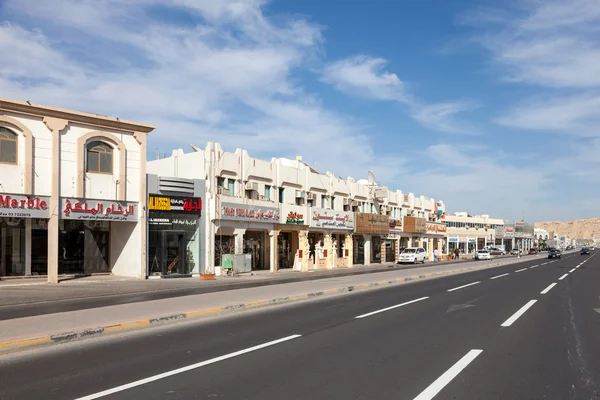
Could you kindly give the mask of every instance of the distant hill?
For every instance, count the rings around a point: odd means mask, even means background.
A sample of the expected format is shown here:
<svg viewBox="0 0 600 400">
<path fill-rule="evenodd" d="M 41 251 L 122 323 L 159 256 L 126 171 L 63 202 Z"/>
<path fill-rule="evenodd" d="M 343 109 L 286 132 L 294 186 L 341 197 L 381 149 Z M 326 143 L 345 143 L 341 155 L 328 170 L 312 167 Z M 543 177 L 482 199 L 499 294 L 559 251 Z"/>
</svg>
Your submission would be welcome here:
<svg viewBox="0 0 600 400">
<path fill-rule="evenodd" d="M 556 221 L 550 222 L 541 222 L 535 223 L 535 227 L 545 229 L 550 232 L 553 231 L 560 236 L 565 235 L 571 238 L 600 238 L 600 218 L 592 218 L 590 219 L 569 221 L 565 222 Z"/>
</svg>

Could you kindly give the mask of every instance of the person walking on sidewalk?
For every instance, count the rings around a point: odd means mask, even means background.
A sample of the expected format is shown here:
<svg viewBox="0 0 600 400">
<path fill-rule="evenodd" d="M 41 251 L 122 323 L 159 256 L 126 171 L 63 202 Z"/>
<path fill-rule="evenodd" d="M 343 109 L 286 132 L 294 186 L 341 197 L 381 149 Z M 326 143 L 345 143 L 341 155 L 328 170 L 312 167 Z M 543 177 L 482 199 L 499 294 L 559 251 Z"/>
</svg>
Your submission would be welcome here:
<svg viewBox="0 0 600 400">
<path fill-rule="evenodd" d="M 439 252 L 438 254 L 438 250 L 436 247 L 433 252 L 434 262 L 438 262 L 438 258 Z"/>
<path fill-rule="evenodd" d="M 459 249 L 457 247 L 454 252 L 455 256 L 455 259 L 459 259 L 460 253 Z"/>
</svg>

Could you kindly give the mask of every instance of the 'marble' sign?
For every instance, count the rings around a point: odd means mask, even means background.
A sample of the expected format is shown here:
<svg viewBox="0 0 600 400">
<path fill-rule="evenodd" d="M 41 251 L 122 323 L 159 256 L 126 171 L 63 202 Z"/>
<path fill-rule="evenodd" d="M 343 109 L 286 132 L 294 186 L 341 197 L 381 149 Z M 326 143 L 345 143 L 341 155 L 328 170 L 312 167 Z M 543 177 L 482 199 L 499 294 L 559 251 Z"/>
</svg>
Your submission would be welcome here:
<svg viewBox="0 0 600 400">
<path fill-rule="evenodd" d="M 49 218 L 50 214 L 48 206 L 49 201 L 49 197 L 41 196 L 30 196 L 7 194 L 0 194 L 0 217 L 25 218 Z"/>
</svg>

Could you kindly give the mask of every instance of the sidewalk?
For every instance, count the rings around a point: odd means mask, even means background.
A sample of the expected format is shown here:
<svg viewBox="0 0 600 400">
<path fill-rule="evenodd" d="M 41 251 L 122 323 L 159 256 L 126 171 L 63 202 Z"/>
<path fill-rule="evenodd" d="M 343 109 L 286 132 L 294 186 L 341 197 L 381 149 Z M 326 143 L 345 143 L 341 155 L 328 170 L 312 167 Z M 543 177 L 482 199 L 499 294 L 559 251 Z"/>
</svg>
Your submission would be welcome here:
<svg viewBox="0 0 600 400">
<path fill-rule="evenodd" d="M 2 338 L 0 342 L 0 352 L 13 351 L 34 346 L 45 345 L 144 328 L 161 323 L 176 321 L 289 302 L 313 299 L 320 296 L 337 295 L 354 291 L 400 284 L 413 281 L 496 267 L 526 260 L 514 258 L 456 264 L 450 263 L 435 264 L 425 269 L 405 269 L 378 273 L 329 278 L 317 280 L 272 285 L 255 288 L 249 288 L 119 305 L 0 321 L 0 330 Z"/>
</svg>

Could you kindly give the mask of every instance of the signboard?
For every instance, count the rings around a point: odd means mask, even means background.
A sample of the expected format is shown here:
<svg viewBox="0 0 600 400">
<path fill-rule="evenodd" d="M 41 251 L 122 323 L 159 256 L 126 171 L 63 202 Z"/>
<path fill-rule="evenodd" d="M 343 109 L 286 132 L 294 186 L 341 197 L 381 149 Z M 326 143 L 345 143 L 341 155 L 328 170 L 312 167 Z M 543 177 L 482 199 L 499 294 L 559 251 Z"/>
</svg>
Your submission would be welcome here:
<svg viewBox="0 0 600 400">
<path fill-rule="evenodd" d="M 458 243 L 459 240 L 458 237 L 449 237 L 448 240 L 449 243 Z"/>
<path fill-rule="evenodd" d="M 476 243 L 477 239 L 476 241 L 476 238 L 469 238 L 468 241 L 468 243 Z"/>
<path fill-rule="evenodd" d="M 27 218 L 50 218 L 50 212 L 48 207 L 49 201 L 49 197 L 41 196 L 30 196 L 6 194 L 0 194 L 0 217 Z"/>
<path fill-rule="evenodd" d="M 388 235 L 390 229 L 389 222 L 389 218 L 387 215 L 383 215 L 367 213 L 361 213 L 357 212 L 355 215 L 356 222 L 355 231 L 356 233 L 375 234 Z"/>
<path fill-rule="evenodd" d="M 278 208 L 256 206 L 244 204 L 230 203 L 221 203 L 220 214 L 220 219 L 229 220 L 251 222 L 264 222 L 273 223 L 273 222 L 280 223 L 280 212 Z"/>
<path fill-rule="evenodd" d="M 149 225 L 165 227 L 165 230 L 175 230 L 180 229 L 184 230 L 197 227 L 198 225 L 198 216 L 191 215 L 189 216 L 179 216 L 167 213 L 151 213 L 148 219 Z"/>
<path fill-rule="evenodd" d="M 202 210 L 202 199 L 194 197 L 186 197 L 154 195 L 150 195 L 148 201 L 148 210 L 152 211 L 171 212 L 197 214 L 201 214 Z"/>
<path fill-rule="evenodd" d="M 426 233 L 431 234 L 441 234 L 446 233 L 447 229 L 446 225 L 441 223 L 427 222 L 426 225 Z"/>
<path fill-rule="evenodd" d="M 308 225 L 307 216 L 307 207 L 303 206 L 292 205 L 286 204 L 281 204 L 280 221 L 281 224 L 296 225 Z"/>
<path fill-rule="evenodd" d="M 310 210 L 310 220 L 309 222 L 311 227 L 330 229 L 337 229 L 344 230 L 353 229 L 355 225 L 354 222 L 354 213 L 352 212 L 343 211 L 319 208 L 312 207 Z"/>
<path fill-rule="evenodd" d="M 60 198 L 61 218 L 75 220 L 93 220 L 116 221 L 126 221 L 133 222 L 138 221 L 138 213 L 139 203 L 133 202 L 106 200 L 80 199 L 78 198 Z"/>
<path fill-rule="evenodd" d="M 511 238 L 515 237 L 515 229 L 512 227 L 505 227 L 504 230 L 504 237 L 507 238 Z"/>
<path fill-rule="evenodd" d="M 404 216 L 404 232 L 417 233 L 426 233 L 427 230 L 426 221 L 424 218 L 409 216 Z"/>
<path fill-rule="evenodd" d="M 403 225 L 401 220 L 391 219 L 390 218 L 389 226 L 391 231 L 402 231 L 402 225 Z"/>
<path fill-rule="evenodd" d="M 503 238 L 505 235 L 505 228 L 504 226 L 500 226 L 495 228 L 495 237 L 498 238 Z"/>
</svg>

